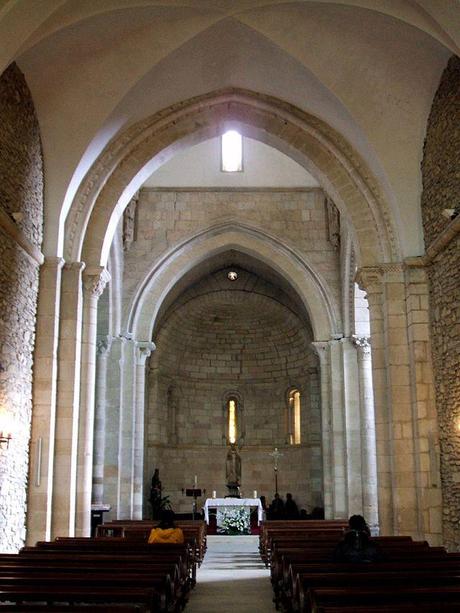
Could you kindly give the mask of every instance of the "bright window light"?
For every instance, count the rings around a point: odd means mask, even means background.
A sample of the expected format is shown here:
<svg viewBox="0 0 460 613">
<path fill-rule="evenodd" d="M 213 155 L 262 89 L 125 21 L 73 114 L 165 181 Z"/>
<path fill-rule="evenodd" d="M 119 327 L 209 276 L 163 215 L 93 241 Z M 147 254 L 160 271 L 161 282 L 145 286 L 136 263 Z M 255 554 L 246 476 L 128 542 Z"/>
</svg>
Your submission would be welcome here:
<svg viewBox="0 0 460 613">
<path fill-rule="evenodd" d="M 227 172 L 240 172 L 243 170 L 242 155 L 242 137 L 238 132 L 231 130 L 222 135 L 222 171 Z"/>
</svg>

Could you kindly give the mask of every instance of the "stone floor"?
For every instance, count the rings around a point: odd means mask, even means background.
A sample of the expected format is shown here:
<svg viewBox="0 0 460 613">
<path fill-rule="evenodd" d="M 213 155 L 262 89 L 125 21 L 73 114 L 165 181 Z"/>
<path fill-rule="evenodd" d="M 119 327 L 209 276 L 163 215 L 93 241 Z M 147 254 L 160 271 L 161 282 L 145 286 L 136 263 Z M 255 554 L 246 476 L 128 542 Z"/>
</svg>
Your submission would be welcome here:
<svg viewBox="0 0 460 613">
<path fill-rule="evenodd" d="M 264 567 L 258 552 L 258 536 L 208 536 L 208 547 L 204 562 L 197 573 L 197 585 L 190 595 L 189 601 L 184 613 L 262 613 L 276 611 L 272 601 L 273 595 L 268 570 Z"/>
</svg>

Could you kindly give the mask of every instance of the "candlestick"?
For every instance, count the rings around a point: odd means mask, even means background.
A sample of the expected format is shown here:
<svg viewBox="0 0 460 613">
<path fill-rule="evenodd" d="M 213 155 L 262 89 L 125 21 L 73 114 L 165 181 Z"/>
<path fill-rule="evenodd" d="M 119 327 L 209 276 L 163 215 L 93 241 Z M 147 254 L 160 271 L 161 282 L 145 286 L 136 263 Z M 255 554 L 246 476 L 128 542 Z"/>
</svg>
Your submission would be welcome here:
<svg viewBox="0 0 460 613">
<path fill-rule="evenodd" d="M 212 492 L 212 497 L 214 500 L 217 496 L 216 497 L 216 492 L 214 489 Z"/>
<path fill-rule="evenodd" d="M 197 486 L 197 475 L 194 475 L 194 487 L 196 490 Z"/>
<path fill-rule="evenodd" d="M 258 498 L 257 497 L 257 490 L 254 490 L 253 495 L 254 499 Z"/>
</svg>

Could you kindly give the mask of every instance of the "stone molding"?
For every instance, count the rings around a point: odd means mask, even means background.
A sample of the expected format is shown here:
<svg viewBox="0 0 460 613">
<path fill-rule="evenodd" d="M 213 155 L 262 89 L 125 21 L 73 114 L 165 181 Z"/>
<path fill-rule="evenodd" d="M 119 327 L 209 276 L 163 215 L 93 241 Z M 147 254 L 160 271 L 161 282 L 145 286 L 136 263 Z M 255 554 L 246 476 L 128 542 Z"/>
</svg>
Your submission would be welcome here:
<svg viewBox="0 0 460 613">
<path fill-rule="evenodd" d="M 106 284 L 110 281 L 111 277 L 109 271 L 104 267 L 99 267 L 99 270 L 94 268 L 90 269 L 86 269 L 83 273 L 83 286 L 86 291 L 91 294 L 91 296 L 97 299 L 101 296 L 105 288 Z"/>
<path fill-rule="evenodd" d="M 211 192 L 226 193 L 250 193 L 254 192 L 259 193 L 312 193 L 317 192 L 322 194 L 324 190 L 320 187 L 289 187 L 285 188 L 279 187 L 251 187 L 245 186 L 243 187 L 145 187 L 141 188 L 140 193 L 176 193 L 203 192 L 207 193 Z"/>
<path fill-rule="evenodd" d="M 89 251 L 94 253 L 103 248 L 96 229 L 89 235 L 92 226 L 91 213 L 98 200 L 105 200 L 101 207 L 107 209 L 98 223 L 105 224 L 104 218 L 113 202 L 118 201 L 118 187 L 112 187 L 112 183 L 120 185 L 119 168 L 124 160 L 131 160 L 129 164 L 122 165 L 124 174 L 135 176 L 138 172 L 142 160 L 150 159 L 164 147 L 177 141 L 177 134 L 193 134 L 199 125 L 202 132 L 230 116 L 236 118 L 243 117 L 254 130 L 260 127 L 262 119 L 270 120 L 275 134 L 288 145 L 297 147 L 303 151 L 310 141 L 314 141 L 314 150 L 317 157 L 322 148 L 322 157 L 318 157 L 318 167 L 327 165 L 324 158 L 330 159 L 330 165 L 335 165 L 338 171 L 347 176 L 351 188 L 359 194 L 360 205 L 353 205 L 356 216 L 359 206 L 366 207 L 372 220 L 367 232 L 375 235 L 375 240 L 383 258 L 393 258 L 400 250 L 391 219 L 390 209 L 366 163 L 339 133 L 319 119 L 285 102 L 267 95 L 237 88 L 228 88 L 196 97 L 171 106 L 128 128 L 110 143 L 95 162 L 82 183 L 73 201 L 65 228 L 66 243 L 65 252 L 69 257 L 78 258 L 84 242 L 90 236 Z M 331 188 L 346 207 L 346 200 L 339 195 L 342 186 L 331 183 Z M 329 175 L 334 169 L 324 167 L 324 173 Z"/>
<path fill-rule="evenodd" d="M 29 240 L 25 234 L 9 216 L 4 210 L 0 208 L 0 227 L 7 235 L 10 238 L 23 249 L 26 254 L 33 260 L 35 264 L 42 265 L 45 260 L 43 253 Z"/>
</svg>

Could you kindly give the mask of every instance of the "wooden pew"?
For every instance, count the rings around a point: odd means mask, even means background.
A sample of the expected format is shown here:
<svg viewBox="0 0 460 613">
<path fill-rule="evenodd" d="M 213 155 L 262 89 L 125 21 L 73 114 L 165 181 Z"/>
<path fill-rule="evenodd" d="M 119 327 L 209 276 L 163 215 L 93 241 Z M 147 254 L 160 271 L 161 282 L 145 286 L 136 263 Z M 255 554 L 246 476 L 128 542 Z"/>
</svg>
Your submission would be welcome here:
<svg viewBox="0 0 460 613">
<path fill-rule="evenodd" d="M 69 595 L 64 601 L 71 604 L 80 601 L 81 589 L 85 584 L 89 591 L 88 602 L 91 606 L 108 602 L 118 606 L 124 604 L 137 607 L 133 610 L 162 612 L 178 610 L 184 606 L 187 594 L 192 584 L 192 578 L 189 571 L 192 562 L 188 545 L 168 546 L 129 542 L 125 539 L 85 539 L 64 538 L 51 542 L 39 542 L 36 547 L 24 547 L 19 554 L 0 554 L 0 588 L 5 594 L 0 600 L 22 601 L 17 594 L 22 593 L 24 602 L 30 601 L 39 605 L 44 596 L 43 591 L 47 590 L 46 601 L 59 605 L 62 594 L 55 588 L 66 585 Z M 140 602 L 131 602 L 124 593 L 130 587 L 136 595 L 143 594 Z M 117 594 L 110 594 L 115 584 Z"/>
<path fill-rule="evenodd" d="M 460 586 L 442 585 L 436 587 L 412 587 L 396 586 L 390 590 L 388 586 L 377 588 L 336 588 L 332 589 L 316 588 L 309 591 L 309 602 L 307 610 L 313 613 L 324 613 L 325 609 L 332 606 L 338 607 L 340 611 L 344 611 L 346 607 L 350 608 L 358 606 L 363 607 L 367 611 L 372 611 L 375 604 L 391 606 L 391 611 L 395 610 L 393 606 L 398 606 L 406 604 L 416 605 L 418 609 L 422 605 L 431 609 L 432 613 L 439 611 L 443 605 L 456 606 L 460 611 Z"/>
</svg>

